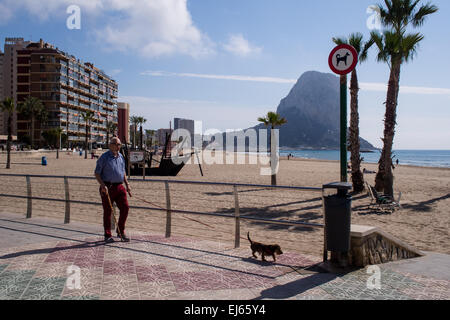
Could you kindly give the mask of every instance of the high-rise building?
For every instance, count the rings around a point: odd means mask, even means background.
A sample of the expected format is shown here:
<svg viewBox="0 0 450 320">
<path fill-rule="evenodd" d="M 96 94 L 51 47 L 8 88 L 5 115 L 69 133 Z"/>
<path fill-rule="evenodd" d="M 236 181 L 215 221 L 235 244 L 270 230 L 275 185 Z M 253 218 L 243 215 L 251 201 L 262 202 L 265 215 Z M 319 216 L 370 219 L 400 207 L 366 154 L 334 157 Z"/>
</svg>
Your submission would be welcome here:
<svg viewBox="0 0 450 320">
<path fill-rule="evenodd" d="M 190 132 L 191 138 L 191 146 L 193 146 L 194 142 L 195 124 L 194 120 L 184 119 L 178 118 L 174 118 L 174 128 L 175 130 L 180 129 L 184 129 Z"/>
<path fill-rule="evenodd" d="M 69 146 L 85 143 L 86 125 L 82 117 L 83 113 L 90 111 L 95 114 L 90 125 L 90 133 L 89 142 L 103 145 L 106 141 L 106 121 L 117 123 L 117 109 L 118 85 L 113 79 L 89 62 L 85 63 L 73 56 L 41 40 L 35 43 L 19 41 L 14 45 L 8 43 L 13 38 L 8 38 L 5 47 L 5 57 L 8 49 L 15 58 L 5 69 L 11 68 L 11 79 L 4 79 L 13 94 L 14 92 L 16 104 L 23 102 L 28 97 L 35 97 L 41 100 L 47 110 L 48 116 L 47 121 L 41 124 L 37 120 L 34 126 L 35 130 L 32 134 L 34 144 L 43 145 L 42 131 L 53 128 L 61 128 L 68 136 Z M 19 141 L 30 135 L 30 120 L 19 113 L 17 121 L 17 133 Z"/>
<path fill-rule="evenodd" d="M 126 143 L 124 142 L 130 143 L 130 134 L 129 119 L 130 107 L 129 103 L 121 102 L 117 102 L 118 108 L 118 136 L 120 140 L 124 143 Z"/>
<path fill-rule="evenodd" d="M 3 83 L 3 66 L 4 54 L 0 48 L 0 102 L 4 100 Z"/>
<path fill-rule="evenodd" d="M 22 38 L 6 38 L 4 47 L 3 60 L 2 75 L 3 99 L 8 97 L 13 98 L 17 108 L 17 50 L 25 48 L 31 42 L 26 41 Z M 7 134 L 7 120 L 8 116 L 5 112 L 0 112 L 0 134 Z M 12 134 L 17 136 L 17 113 L 18 112 L 14 111 L 12 120 Z"/>
</svg>

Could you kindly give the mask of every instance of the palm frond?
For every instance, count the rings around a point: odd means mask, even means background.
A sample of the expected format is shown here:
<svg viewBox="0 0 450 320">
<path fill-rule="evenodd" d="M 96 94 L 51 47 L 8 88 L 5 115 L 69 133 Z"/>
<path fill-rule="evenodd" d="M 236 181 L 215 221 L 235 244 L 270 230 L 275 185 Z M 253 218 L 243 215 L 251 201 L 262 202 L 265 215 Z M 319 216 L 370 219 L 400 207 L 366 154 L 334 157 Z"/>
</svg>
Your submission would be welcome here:
<svg viewBox="0 0 450 320">
<path fill-rule="evenodd" d="M 332 40 L 336 45 L 348 44 L 347 38 L 346 40 L 344 37 L 333 37 Z"/>
<path fill-rule="evenodd" d="M 357 52 L 358 56 L 359 56 L 362 50 L 363 36 L 362 34 L 358 32 L 359 33 L 353 33 L 349 36 L 348 43 L 353 47 L 354 47 Z"/>
<path fill-rule="evenodd" d="M 402 53 L 403 59 L 407 62 L 413 59 L 417 53 L 417 50 L 419 46 L 419 44 L 424 38 L 423 34 L 418 33 L 414 33 L 416 34 L 410 34 L 403 37 L 402 42 Z"/>
<path fill-rule="evenodd" d="M 0 110 L 9 114 L 10 115 L 13 113 L 15 108 L 14 99 L 10 97 L 9 97 L 4 100 L 5 101 L 0 102 Z"/>
<path fill-rule="evenodd" d="M 423 5 L 425 6 L 420 7 L 418 11 L 416 12 L 412 18 L 411 22 L 414 27 L 418 27 L 422 26 L 425 20 L 426 16 L 427 16 L 434 13 L 438 11 L 438 7 L 434 5 L 429 4 Z"/>
</svg>

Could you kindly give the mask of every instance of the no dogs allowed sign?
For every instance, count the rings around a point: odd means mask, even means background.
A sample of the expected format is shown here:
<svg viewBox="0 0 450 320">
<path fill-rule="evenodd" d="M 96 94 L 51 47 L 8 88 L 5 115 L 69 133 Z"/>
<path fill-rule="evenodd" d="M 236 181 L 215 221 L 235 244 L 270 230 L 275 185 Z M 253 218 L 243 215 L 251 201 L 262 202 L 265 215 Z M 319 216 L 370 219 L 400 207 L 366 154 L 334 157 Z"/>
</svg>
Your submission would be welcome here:
<svg viewBox="0 0 450 320">
<path fill-rule="evenodd" d="M 358 54 L 355 49 L 351 46 L 346 44 L 342 44 L 334 48 L 331 52 L 329 58 L 329 66 L 333 72 L 340 75 L 344 75 L 350 73 L 356 67 L 358 60 Z"/>
</svg>

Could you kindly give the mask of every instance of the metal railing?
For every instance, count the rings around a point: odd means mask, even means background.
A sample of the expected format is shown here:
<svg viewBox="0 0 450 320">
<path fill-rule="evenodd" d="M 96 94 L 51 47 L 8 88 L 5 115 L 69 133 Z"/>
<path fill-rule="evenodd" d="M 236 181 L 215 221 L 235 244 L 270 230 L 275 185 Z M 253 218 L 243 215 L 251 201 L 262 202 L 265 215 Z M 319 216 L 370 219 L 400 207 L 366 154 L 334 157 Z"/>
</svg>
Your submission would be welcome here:
<svg viewBox="0 0 450 320">
<path fill-rule="evenodd" d="M 240 246 L 240 224 L 241 220 L 245 220 L 267 224 L 285 225 L 292 226 L 302 226 L 324 228 L 323 224 L 317 223 L 281 220 L 270 219 L 258 217 L 243 216 L 240 214 L 239 187 L 285 190 L 316 192 L 322 192 L 322 188 L 308 187 L 282 186 L 217 182 L 175 180 L 153 179 L 142 179 L 132 178 L 127 181 L 135 183 L 163 183 L 165 191 L 165 206 L 159 206 L 153 203 L 137 198 L 153 206 L 143 206 L 129 205 L 129 209 L 134 209 L 153 210 L 166 212 L 166 227 L 165 236 L 170 238 L 172 227 L 172 213 L 221 217 L 226 218 L 234 219 L 235 225 L 234 229 L 235 237 L 234 243 L 236 248 Z M 0 177 L 9 177 L 7 178 L 21 177 L 25 178 L 27 195 L 12 194 L 8 193 L 0 193 L 0 197 L 22 199 L 27 199 L 27 205 L 26 218 L 32 218 L 32 200 L 53 201 L 63 203 L 65 208 L 64 223 L 70 223 L 71 215 L 71 204 L 78 204 L 102 206 L 101 201 L 72 200 L 71 196 L 69 180 L 96 180 L 95 177 L 71 176 L 43 175 L 8 174 L 0 173 Z M 170 184 L 183 184 L 213 186 L 221 186 L 233 188 L 231 194 L 234 200 L 234 214 L 229 214 L 214 212 L 197 211 L 174 209 L 172 207 L 171 191 Z M 63 179 L 64 183 L 64 199 L 34 196 L 32 190 L 31 178 L 59 179 Z"/>
</svg>

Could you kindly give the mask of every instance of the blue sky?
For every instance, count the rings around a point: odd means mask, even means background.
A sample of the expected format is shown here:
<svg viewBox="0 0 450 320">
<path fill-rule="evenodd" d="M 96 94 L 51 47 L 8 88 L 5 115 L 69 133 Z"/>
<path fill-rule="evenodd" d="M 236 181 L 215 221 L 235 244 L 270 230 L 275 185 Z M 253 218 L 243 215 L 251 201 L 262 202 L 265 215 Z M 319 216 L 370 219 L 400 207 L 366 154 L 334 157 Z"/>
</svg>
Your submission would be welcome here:
<svg viewBox="0 0 450 320">
<path fill-rule="evenodd" d="M 173 117 L 184 117 L 201 121 L 203 130 L 214 128 L 221 130 L 244 128 L 255 125 L 257 117 L 275 109 L 304 71 L 331 72 L 328 66 L 328 54 L 334 46 L 331 41 L 332 36 L 346 36 L 353 32 L 362 32 L 367 38 L 370 32 L 367 23 L 373 14 L 366 11 L 368 7 L 381 1 L 351 0 L 340 1 L 260 0 L 50 0 L 0 0 L 0 40 L 10 36 L 36 40 L 43 39 L 83 60 L 92 62 L 118 81 L 120 101 L 131 102 L 131 113 L 144 116 L 147 120 L 145 127 L 155 129 L 168 126 Z M 414 61 L 403 67 L 395 144 L 395 149 L 450 149 L 450 60 L 450 0 L 433 0 L 441 11 L 429 17 L 420 31 L 426 36 Z M 384 88 L 389 76 L 388 66 L 375 62 L 375 50 L 371 50 L 368 62 L 357 66 L 361 84 L 360 101 L 360 119 L 361 135 L 380 148 L 383 129 L 384 103 L 386 93 Z M 72 15 L 65 10 L 71 5 L 78 5 L 81 11 L 81 29 L 68 29 L 66 20 Z"/>
</svg>

